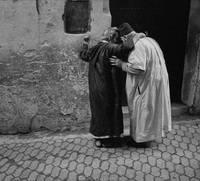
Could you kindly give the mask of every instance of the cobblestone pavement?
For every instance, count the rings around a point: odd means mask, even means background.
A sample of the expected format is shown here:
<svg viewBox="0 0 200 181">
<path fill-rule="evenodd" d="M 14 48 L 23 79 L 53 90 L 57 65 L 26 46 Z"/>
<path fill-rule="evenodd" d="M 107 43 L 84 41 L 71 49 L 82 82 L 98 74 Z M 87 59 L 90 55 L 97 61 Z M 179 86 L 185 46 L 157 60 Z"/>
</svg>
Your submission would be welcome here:
<svg viewBox="0 0 200 181">
<path fill-rule="evenodd" d="M 16 136 L 8 137 L 10 136 L 0 136 L 0 181 L 72 181 L 132 181 L 136 180 L 140 181 L 145 180 L 149 181 L 153 180 L 158 181 L 166 180 L 171 181 L 200 181 L 200 120 L 187 122 L 173 123 L 173 130 L 164 137 L 161 142 L 152 142 L 150 148 L 137 148 L 124 146 L 119 148 L 101 148 L 101 149 L 94 147 L 93 140 L 90 134 L 76 135 L 64 135 L 42 136 L 38 138 L 29 137 L 29 138 L 23 136 L 16 138 Z"/>
</svg>

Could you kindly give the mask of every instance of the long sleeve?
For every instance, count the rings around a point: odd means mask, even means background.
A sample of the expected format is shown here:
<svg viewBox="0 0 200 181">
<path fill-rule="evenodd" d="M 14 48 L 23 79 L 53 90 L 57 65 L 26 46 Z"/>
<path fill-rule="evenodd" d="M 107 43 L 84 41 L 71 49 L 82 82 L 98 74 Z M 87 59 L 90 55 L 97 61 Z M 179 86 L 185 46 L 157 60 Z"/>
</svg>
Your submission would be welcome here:
<svg viewBox="0 0 200 181">
<path fill-rule="evenodd" d="M 145 72 L 146 70 L 147 58 L 147 54 L 145 50 L 145 46 L 143 42 L 141 41 L 143 40 L 136 42 L 135 48 L 130 54 L 128 59 L 128 63 L 125 63 L 125 61 L 122 65 L 122 70 L 129 73 L 134 74 L 140 74 Z"/>
<path fill-rule="evenodd" d="M 129 73 L 134 74 L 138 75 L 136 74 L 141 74 L 145 71 L 138 69 L 132 67 L 134 66 L 130 63 L 128 63 L 124 62 L 122 65 L 122 70 Z"/>
<path fill-rule="evenodd" d="M 113 56 L 113 55 L 119 58 L 124 60 L 124 57 L 128 57 L 128 53 L 134 48 L 132 47 L 128 47 L 123 45 L 125 44 L 110 44 L 109 47 L 110 55 Z"/>
</svg>

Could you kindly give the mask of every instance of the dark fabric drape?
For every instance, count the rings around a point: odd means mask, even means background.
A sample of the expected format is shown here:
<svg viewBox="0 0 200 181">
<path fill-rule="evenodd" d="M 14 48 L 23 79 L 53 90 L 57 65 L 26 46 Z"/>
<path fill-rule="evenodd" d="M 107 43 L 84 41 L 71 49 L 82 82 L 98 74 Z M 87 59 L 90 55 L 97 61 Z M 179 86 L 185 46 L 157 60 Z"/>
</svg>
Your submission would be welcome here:
<svg viewBox="0 0 200 181">
<path fill-rule="evenodd" d="M 112 66 L 109 61 L 109 58 L 113 55 L 120 57 L 123 55 L 128 53 L 128 50 L 121 45 L 114 44 L 101 42 L 97 44 L 97 45 L 90 49 L 85 48 L 81 50 L 80 54 L 80 58 L 85 61 L 89 63 L 89 93 L 91 112 L 92 118 L 91 116 L 91 121 L 90 132 L 95 136 L 112 136 L 114 135 L 119 136 L 123 131 L 123 117 L 121 103 L 121 88 L 120 75 L 121 71 L 118 67 Z"/>
</svg>

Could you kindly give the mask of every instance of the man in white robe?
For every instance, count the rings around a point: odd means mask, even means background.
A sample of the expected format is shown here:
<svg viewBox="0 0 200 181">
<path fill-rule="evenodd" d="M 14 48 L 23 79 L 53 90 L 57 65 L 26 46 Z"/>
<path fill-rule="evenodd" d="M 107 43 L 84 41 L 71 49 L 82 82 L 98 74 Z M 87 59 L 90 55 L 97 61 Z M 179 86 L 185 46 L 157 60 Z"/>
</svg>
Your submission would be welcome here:
<svg viewBox="0 0 200 181">
<path fill-rule="evenodd" d="M 161 49 L 158 44 L 154 39 L 147 37 L 142 33 L 136 33 L 131 27 L 128 23 L 123 23 L 119 28 L 121 37 L 126 38 L 128 34 L 135 34 L 133 39 L 135 46 L 134 50 L 129 54 L 128 63 L 124 62 L 121 60 L 114 57 L 110 59 L 111 64 L 122 68 L 123 71 L 127 72 L 126 83 L 126 90 L 128 106 L 129 110 L 130 122 L 130 134 L 134 140 L 138 143 L 142 143 L 156 140 L 160 140 L 165 134 L 164 133 L 171 130 L 171 107 L 168 74 L 163 54 Z"/>
</svg>

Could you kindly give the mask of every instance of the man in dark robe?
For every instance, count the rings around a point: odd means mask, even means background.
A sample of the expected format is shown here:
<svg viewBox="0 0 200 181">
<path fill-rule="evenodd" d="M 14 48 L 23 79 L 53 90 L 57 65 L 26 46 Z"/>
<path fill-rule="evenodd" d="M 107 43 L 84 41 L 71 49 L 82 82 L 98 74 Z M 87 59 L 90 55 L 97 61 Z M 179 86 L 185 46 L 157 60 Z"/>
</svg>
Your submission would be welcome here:
<svg viewBox="0 0 200 181">
<path fill-rule="evenodd" d="M 102 36 L 102 40 L 96 45 L 91 48 L 84 46 L 80 52 L 80 58 L 84 61 L 89 62 L 89 95 L 91 111 L 91 118 L 90 133 L 94 136 L 95 140 L 95 145 L 98 147 L 114 147 L 119 144 L 120 136 L 123 132 L 123 118 L 121 100 L 120 69 L 117 67 L 110 65 L 109 58 L 112 56 L 122 57 L 129 53 L 132 49 L 134 45 L 131 37 L 126 40 L 123 44 L 116 44 L 120 42 L 119 33 L 117 28 L 109 28 L 104 32 Z"/>
</svg>

